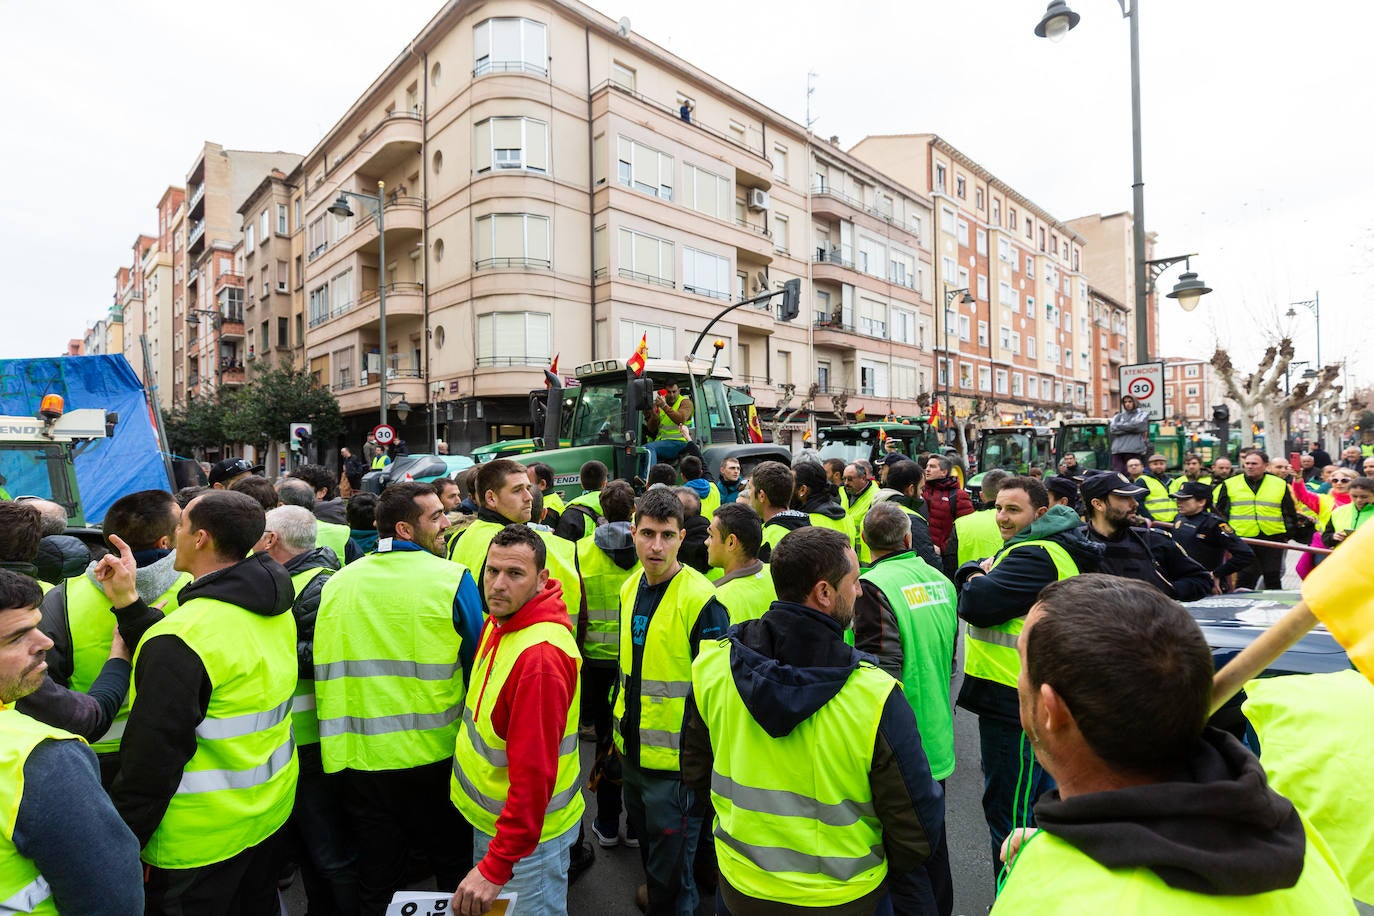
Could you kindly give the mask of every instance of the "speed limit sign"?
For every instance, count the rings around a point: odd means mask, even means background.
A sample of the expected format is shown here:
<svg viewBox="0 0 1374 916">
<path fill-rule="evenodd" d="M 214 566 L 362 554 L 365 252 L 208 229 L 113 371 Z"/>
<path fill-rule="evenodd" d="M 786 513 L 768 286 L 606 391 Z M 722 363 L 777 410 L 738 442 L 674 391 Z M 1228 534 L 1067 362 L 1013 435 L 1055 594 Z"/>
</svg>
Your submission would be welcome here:
<svg viewBox="0 0 1374 916">
<path fill-rule="evenodd" d="M 1165 416 L 1164 389 L 1163 378 L 1165 365 L 1161 362 L 1146 363 L 1124 366 L 1120 369 L 1119 377 L 1122 396 L 1129 395 L 1135 398 L 1139 406 L 1149 409 L 1151 420 L 1163 420 Z"/>
<path fill-rule="evenodd" d="M 396 440 L 396 430 L 392 426 L 383 424 L 376 426 L 372 432 L 373 439 L 381 446 L 389 446 Z"/>
</svg>

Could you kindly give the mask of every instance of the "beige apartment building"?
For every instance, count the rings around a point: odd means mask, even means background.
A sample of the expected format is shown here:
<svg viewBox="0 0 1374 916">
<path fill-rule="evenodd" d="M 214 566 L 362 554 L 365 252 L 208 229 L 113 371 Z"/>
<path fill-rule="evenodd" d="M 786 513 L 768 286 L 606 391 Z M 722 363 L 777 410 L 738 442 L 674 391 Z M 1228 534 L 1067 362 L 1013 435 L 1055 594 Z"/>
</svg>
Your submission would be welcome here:
<svg viewBox="0 0 1374 916">
<path fill-rule="evenodd" d="M 249 380 L 262 371 L 292 362 L 293 346 L 300 344 L 299 331 L 293 328 L 292 291 L 292 225 L 291 212 L 293 189 L 286 173 L 274 168 L 262 180 L 237 210 L 242 221 L 240 258 L 245 292 L 242 303 L 246 337 L 245 369 Z"/>
<path fill-rule="evenodd" d="M 1093 214 L 1069 220 L 1068 225 L 1085 240 L 1085 272 L 1091 279 L 1092 285 L 1128 309 L 1131 323 L 1125 358 L 1127 364 L 1135 364 L 1137 349 L 1134 322 L 1136 294 L 1134 266 L 1134 219 L 1129 210 L 1110 214 Z M 1158 293 L 1152 291 L 1147 300 L 1147 334 L 1151 359 L 1158 359 L 1161 352 L 1158 334 Z M 1145 241 L 1146 260 L 1154 257 L 1155 234 L 1148 231 Z"/>
<path fill-rule="evenodd" d="M 935 291 L 943 313 L 934 339 L 937 388 L 956 416 L 974 423 L 1046 422 L 1057 415 L 1085 415 L 1089 406 L 1089 387 L 1096 376 L 1087 281 L 1083 268 L 1084 238 L 937 134 L 864 137 L 850 152 L 899 181 L 931 195 L 936 222 L 931 228 Z"/>
<path fill-rule="evenodd" d="M 1094 286 L 1089 286 L 1089 299 L 1093 322 L 1094 378 L 1090 393 L 1090 415 L 1110 417 L 1120 410 L 1120 368 L 1127 363 L 1134 331 L 1131 321 L 1133 309 Z"/>
<path fill-rule="evenodd" d="M 344 441 L 354 446 L 378 419 L 382 371 L 394 406 L 402 398 L 411 409 L 400 433 L 413 447 L 429 441 L 430 425 L 459 452 L 488 441 L 530 434 L 527 398 L 555 354 L 564 373 L 591 359 L 625 359 L 644 336 L 651 356 L 684 359 L 707 322 L 733 302 L 801 277 L 805 321 L 779 322 L 775 305 L 741 307 L 718 322 L 698 355 L 710 359 L 710 339 L 723 340 L 719 362 L 752 391 L 766 417 L 788 384 L 804 394 L 812 382 L 870 413 L 921 413 L 920 395 L 931 391 L 931 264 L 922 234 L 930 227 L 931 201 L 828 143 L 813 144 L 804 128 L 576 1 L 511 0 L 483 5 L 449 2 L 304 160 L 306 365 L 337 394 L 349 425 Z M 341 191 L 377 195 L 385 197 L 385 262 L 372 206 L 351 197 L 352 218 L 327 212 Z M 385 289 L 387 335 L 380 341 L 379 288 Z M 816 410 L 832 411 L 836 404 L 822 396 Z"/>
</svg>

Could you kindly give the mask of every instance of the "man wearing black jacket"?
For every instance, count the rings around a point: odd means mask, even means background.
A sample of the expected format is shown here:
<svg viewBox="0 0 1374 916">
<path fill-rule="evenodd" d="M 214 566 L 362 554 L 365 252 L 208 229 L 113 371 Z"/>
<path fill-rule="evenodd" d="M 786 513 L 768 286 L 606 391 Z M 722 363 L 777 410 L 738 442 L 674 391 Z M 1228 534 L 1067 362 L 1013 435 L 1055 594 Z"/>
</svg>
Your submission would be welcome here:
<svg viewBox="0 0 1374 916">
<path fill-rule="evenodd" d="M 280 829 L 289 815 L 297 777 L 297 761 L 288 718 L 297 677 L 295 622 L 289 613 L 295 596 L 290 577 L 281 564 L 264 554 L 248 555 L 264 531 L 265 515 L 259 503 L 239 492 L 217 491 L 197 497 L 186 507 L 176 531 L 176 569 L 191 573 L 194 580 L 180 591 L 178 611 L 147 630 L 134 661 L 134 699 L 121 745 L 121 771 L 110 792 L 116 808 L 137 837 L 148 865 L 146 913 L 249 914 L 275 911 Z M 135 588 L 136 563 L 126 548 L 102 560 L 96 578 L 109 579 L 113 607 L 124 608 L 143 603 Z M 224 775 L 233 772 L 250 773 L 251 783 Z M 203 828 L 206 817 L 218 824 L 212 832 Z"/>
<path fill-rule="evenodd" d="M 884 466 L 887 481 L 877 495 L 878 500 L 894 502 L 910 516 L 911 528 L 912 550 L 924 561 L 936 569 L 944 572 L 941 558 L 934 549 L 926 516 L 927 506 L 919 492 L 925 476 L 917 463 L 908 459 L 889 456 Z"/>
<path fill-rule="evenodd" d="M 749 492 L 750 506 L 759 514 L 763 524 L 763 542 L 756 558 L 767 563 L 773 546 L 790 532 L 811 525 L 808 516 L 801 511 L 789 508 L 795 487 L 795 478 L 792 470 L 787 465 L 774 461 L 764 461 L 755 466 L 750 477 Z"/>
<path fill-rule="evenodd" d="M 1086 478 L 1080 488 L 1088 521 L 1081 531 L 1086 537 L 1103 545 L 1105 553 L 1098 571 L 1141 581 L 1180 601 L 1194 601 L 1220 591 L 1208 570 L 1192 559 L 1164 530 L 1131 526 L 1136 510 L 1136 497 L 1146 490 L 1121 474 L 1103 473 Z"/>
</svg>

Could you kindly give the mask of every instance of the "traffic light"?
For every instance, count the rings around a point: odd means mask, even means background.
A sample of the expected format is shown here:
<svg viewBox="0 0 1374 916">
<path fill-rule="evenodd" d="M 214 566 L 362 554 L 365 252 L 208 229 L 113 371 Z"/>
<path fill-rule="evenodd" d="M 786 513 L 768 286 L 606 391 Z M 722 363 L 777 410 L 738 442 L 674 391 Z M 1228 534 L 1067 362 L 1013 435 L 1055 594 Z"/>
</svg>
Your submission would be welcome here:
<svg viewBox="0 0 1374 916">
<path fill-rule="evenodd" d="M 798 317 L 800 309 L 800 289 L 801 283 L 800 279 L 790 279 L 783 284 L 783 298 L 780 310 L 780 320 L 785 321 L 792 321 Z"/>
<path fill-rule="evenodd" d="M 1223 404 L 1221 405 L 1215 405 L 1212 409 L 1212 418 L 1215 423 L 1224 423 L 1229 422 L 1230 414 L 1228 405 Z"/>
<path fill-rule="evenodd" d="M 1229 453 L 1229 427 L 1230 415 L 1229 406 L 1225 404 L 1212 406 L 1212 417 L 1214 425 L 1214 434 L 1220 441 L 1222 454 Z"/>
</svg>

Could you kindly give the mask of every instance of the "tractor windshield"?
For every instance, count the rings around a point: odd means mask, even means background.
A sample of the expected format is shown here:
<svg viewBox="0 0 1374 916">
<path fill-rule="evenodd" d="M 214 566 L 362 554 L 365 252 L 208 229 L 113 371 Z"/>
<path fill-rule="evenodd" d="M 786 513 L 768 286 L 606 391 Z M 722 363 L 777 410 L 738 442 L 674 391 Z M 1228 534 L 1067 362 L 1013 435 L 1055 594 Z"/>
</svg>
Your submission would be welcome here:
<svg viewBox="0 0 1374 916">
<path fill-rule="evenodd" d="M 580 387 L 570 439 L 573 446 L 604 444 L 623 439 L 624 427 L 624 381 L 609 379 L 603 382 L 585 383 Z"/>
</svg>

